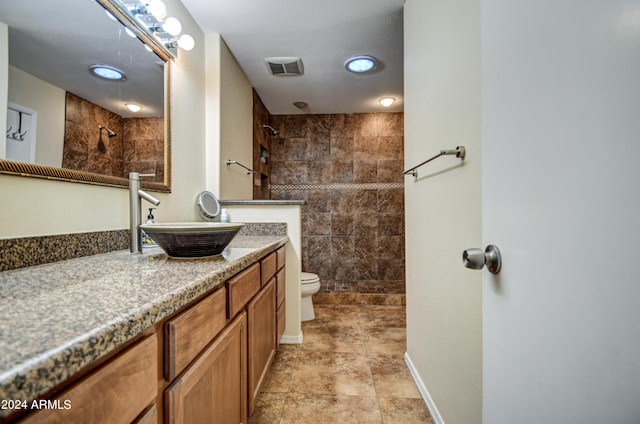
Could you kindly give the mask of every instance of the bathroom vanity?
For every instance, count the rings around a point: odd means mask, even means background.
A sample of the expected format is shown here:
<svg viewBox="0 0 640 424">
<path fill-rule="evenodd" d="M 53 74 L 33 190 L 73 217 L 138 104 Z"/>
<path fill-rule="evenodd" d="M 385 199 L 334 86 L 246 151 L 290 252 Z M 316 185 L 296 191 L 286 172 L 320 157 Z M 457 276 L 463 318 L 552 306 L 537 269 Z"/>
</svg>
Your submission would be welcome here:
<svg viewBox="0 0 640 424">
<path fill-rule="evenodd" d="M 158 248 L 136 255 L 120 251 L 1 273 L 0 280 L 3 295 L 0 299 L 0 382 L 0 422 L 27 422 L 138 423 L 247 422 L 284 330 L 285 308 L 285 250 L 288 236 L 237 236 L 222 256 L 197 259 L 170 259 Z"/>
</svg>

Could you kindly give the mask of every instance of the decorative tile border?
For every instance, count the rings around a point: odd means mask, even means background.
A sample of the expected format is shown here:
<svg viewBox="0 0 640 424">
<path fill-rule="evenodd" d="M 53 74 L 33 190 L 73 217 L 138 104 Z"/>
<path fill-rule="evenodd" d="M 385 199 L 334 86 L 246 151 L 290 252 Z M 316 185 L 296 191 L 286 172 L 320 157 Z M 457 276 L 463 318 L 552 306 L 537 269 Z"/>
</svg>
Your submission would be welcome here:
<svg viewBox="0 0 640 424">
<path fill-rule="evenodd" d="M 404 183 L 334 183 L 330 184 L 269 184 L 269 190 L 366 190 L 389 189 L 400 189 L 404 188 Z"/>
</svg>

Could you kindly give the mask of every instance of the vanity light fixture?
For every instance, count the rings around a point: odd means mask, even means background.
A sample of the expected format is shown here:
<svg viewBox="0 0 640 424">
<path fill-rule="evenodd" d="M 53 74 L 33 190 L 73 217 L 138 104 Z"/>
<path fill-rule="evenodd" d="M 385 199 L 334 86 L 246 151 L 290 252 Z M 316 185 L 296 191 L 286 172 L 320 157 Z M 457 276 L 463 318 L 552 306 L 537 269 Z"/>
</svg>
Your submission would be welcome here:
<svg viewBox="0 0 640 424">
<path fill-rule="evenodd" d="M 178 37 L 182 31 L 182 26 L 179 20 L 174 17 L 167 17 L 167 8 L 162 0 L 125 0 L 123 3 L 130 15 L 147 30 L 148 34 L 152 35 L 160 43 L 176 57 L 176 49 L 180 48 L 186 51 L 192 50 L 195 45 L 195 41 L 192 36 L 185 34 Z"/>
<path fill-rule="evenodd" d="M 139 105 L 134 103 L 125 103 L 125 105 L 127 108 L 129 110 L 134 113 L 135 113 L 139 112 L 142 108 L 143 107 Z"/>
<path fill-rule="evenodd" d="M 140 1 L 134 0 L 130 2 L 124 2 L 129 13 L 144 24 L 152 19 L 158 22 L 163 21 L 167 15 L 167 10 L 166 6 L 162 0 Z"/>
<path fill-rule="evenodd" d="M 89 66 L 89 70 L 92 75 L 102 79 L 113 81 L 122 81 L 126 80 L 125 74 L 121 71 L 113 67 L 105 65 L 96 65 L 98 64 Z"/>
<path fill-rule="evenodd" d="M 369 72 L 375 69 L 377 65 L 377 62 L 375 58 L 371 56 L 359 56 L 349 59 L 345 64 L 345 66 L 348 71 L 355 73 L 364 73 Z"/>
<path fill-rule="evenodd" d="M 384 107 L 390 107 L 396 100 L 395 98 L 391 97 L 386 97 L 379 99 L 379 103 Z"/>
</svg>

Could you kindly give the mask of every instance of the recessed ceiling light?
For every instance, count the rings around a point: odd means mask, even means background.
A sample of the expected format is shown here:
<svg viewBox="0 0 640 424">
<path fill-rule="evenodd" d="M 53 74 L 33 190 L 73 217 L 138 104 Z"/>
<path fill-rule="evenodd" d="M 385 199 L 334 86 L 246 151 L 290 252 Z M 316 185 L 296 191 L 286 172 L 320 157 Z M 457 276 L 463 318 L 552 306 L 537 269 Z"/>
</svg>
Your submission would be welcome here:
<svg viewBox="0 0 640 424">
<path fill-rule="evenodd" d="M 395 101 L 396 99 L 392 97 L 385 97 L 380 99 L 379 98 L 379 102 L 382 106 L 387 107 L 391 106 Z"/>
<path fill-rule="evenodd" d="M 125 105 L 130 111 L 135 113 L 140 111 L 142 108 L 143 107 L 139 105 L 134 103 L 125 103 Z"/>
<path fill-rule="evenodd" d="M 375 68 L 377 63 L 375 58 L 368 56 L 358 56 L 348 60 L 345 65 L 346 69 L 351 72 L 358 73 L 365 73 L 371 71 Z"/>
<path fill-rule="evenodd" d="M 91 74 L 102 79 L 114 81 L 123 81 L 127 78 L 124 73 L 116 68 L 105 65 L 93 65 L 89 67 Z"/>
</svg>

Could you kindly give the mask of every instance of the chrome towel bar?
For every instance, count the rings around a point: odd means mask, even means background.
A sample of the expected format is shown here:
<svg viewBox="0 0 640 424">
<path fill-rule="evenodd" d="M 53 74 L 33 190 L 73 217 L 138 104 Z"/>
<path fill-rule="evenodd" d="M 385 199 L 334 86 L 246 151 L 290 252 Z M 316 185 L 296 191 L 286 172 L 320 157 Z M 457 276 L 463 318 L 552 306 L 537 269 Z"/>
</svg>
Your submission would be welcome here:
<svg viewBox="0 0 640 424">
<path fill-rule="evenodd" d="M 466 153 L 466 150 L 464 146 L 458 146 L 452 150 L 441 150 L 440 153 L 413 167 L 403 172 L 404 175 L 411 175 L 417 178 L 417 168 L 418 168 L 439 157 L 444 156 L 450 155 L 454 155 L 464 161 Z"/>
<path fill-rule="evenodd" d="M 253 174 L 257 171 L 251 169 L 240 163 L 235 160 L 226 159 L 226 165 L 228 166 L 232 164 L 235 164 L 247 170 L 247 174 Z"/>
</svg>

